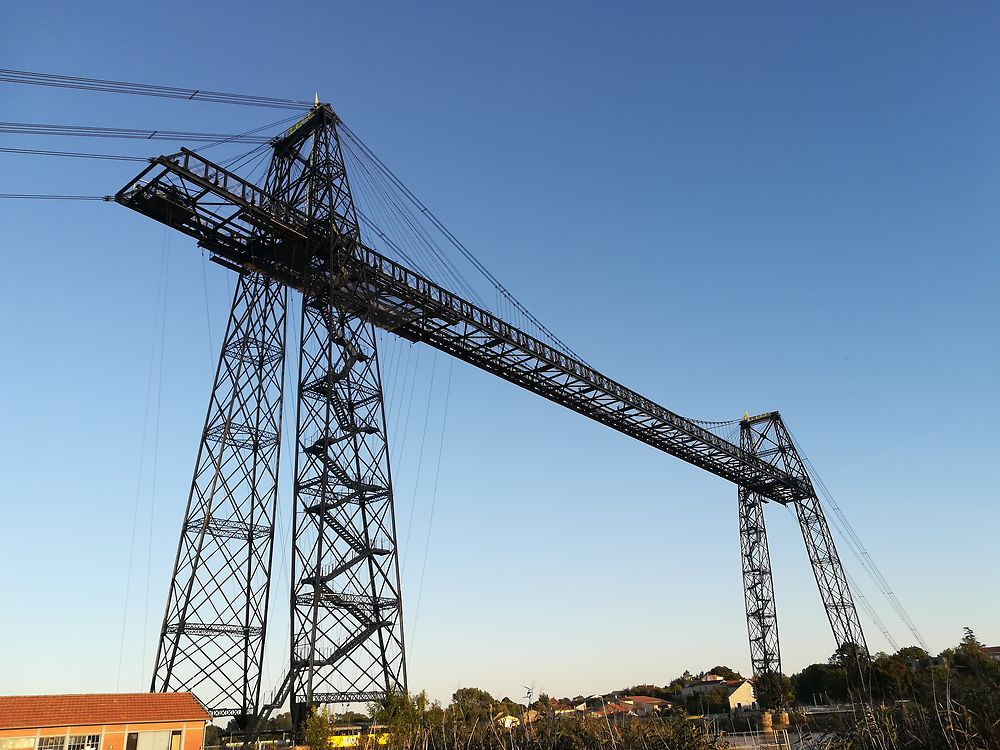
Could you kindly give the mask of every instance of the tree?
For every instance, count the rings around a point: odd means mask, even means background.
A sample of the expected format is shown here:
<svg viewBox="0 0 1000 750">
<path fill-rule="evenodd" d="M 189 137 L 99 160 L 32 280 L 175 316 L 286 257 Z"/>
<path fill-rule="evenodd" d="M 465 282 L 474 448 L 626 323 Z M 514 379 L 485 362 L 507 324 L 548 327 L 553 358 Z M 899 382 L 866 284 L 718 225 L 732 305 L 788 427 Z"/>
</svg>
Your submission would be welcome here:
<svg viewBox="0 0 1000 750">
<path fill-rule="evenodd" d="M 403 733 L 422 728 L 424 724 L 424 716 L 430 704 L 425 691 L 411 697 L 406 691 L 395 691 L 387 694 L 381 701 L 370 706 L 370 711 L 374 723 L 385 726 L 392 732 Z"/>
<path fill-rule="evenodd" d="M 913 680 L 913 674 L 909 665 L 909 660 L 898 655 L 891 656 L 880 652 L 872 662 L 873 691 L 885 701 L 889 702 L 909 698 L 912 692 Z"/>
<path fill-rule="evenodd" d="M 291 716 L 291 713 L 286 711 L 271 718 L 266 722 L 266 729 L 272 731 L 288 731 L 293 729 L 293 724 Z"/>
<path fill-rule="evenodd" d="M 459 689 L 453 694 L 451 708 L 457 720 L 470 723 L 491 721 L 493 707 L 497 702 L 489 693 L 478 688 L 468 687 Z"/>
<path fill-rule="evenodd" d="M 960 644 L 959 648 L 967 648 L 970 650 L 976 650 L 980 651 L 984 648 L 984 644 L 978 640 L 973 631 L 970 627 L 967 626 L 963 628 L 964 634 Z"/>
<path fill-rule="evenodd" d="M 808 704 L 846 701 L 848 697 L 847 672 L 845 668 L 828 664 L 812 664 L 791 677 L 796 699 L 801 703 Z"/>
<path fill-rule="evenodd" d="M 422 735 L 426 738 L 434 728 L 442 726 L 444 722 L 444 713 L 439 703 L 430 701 L 424 691 L 412 696 L 404 691 L 390 692 L 380 702 L 370 705 L 370 712 L 374 722 L 385 727 L 389 737 L 388 743 L 390 748 L 409 748 L 414 741 Z"/>
<path fill-rule="evenodd" d="M 537 700 L 530 704 L 527 708 L 537 710 L 540 715 L 547 716 L 552 714 L 552 708 L 550 702 L 550 696 L 546 693 L 542 692 L 538 696 Z"/>
<path fill-rule="evenodd" d="M 754 685 L 757 703 L 764 711 L 789 707 L 794 703 L 795 695 L 791 680 L 785 675 L 778 672 L 770 672 L 757 678 Z"/>
<path fill-rule="evenodd" d="M 929 653 L 924 649 L 918 646 L 909 646 L 901 648 L 897 651 L 896 656 L 908 663 L 911 661 L 922 661 L 930 658 Z"/>
<path fill-rule="evenodd" d="M 726 680 L 733 680 L 742 679 L 742 675 L 739 673 L 726 666 L 720 665 L 712 668 L 709 673 L 718 675 Z"/>
<path fill-rule="evenodd" d="M 954 650 L 953 661 L 955 665 L 977 675 L 1000 681 L 1000 665 L 986 654 L 984 644 L 978 640 L 971 628 L 965 626 L 963 637 L 958 647 Z"/>
<path fill-rule="evenodd" d="M 206 747 L 216 746 L 220 744 L 220 738 L 223 730 L 215 724 L 210 723 L 206 725 L 204 743 Z"/>
<path fill-rule="evenodd" d="M 827 662 L 831 665 L 841 667 L 851 670 L 860 669 L 868 664 L 870 658 L 864 648 L 857 644 L 849 642 L 845 642 L 835 650 Z"/>
<path fill-rule="evenodd" d="M 685 708 L 689 714 L 698 715 L 728 713 L 730 708 L 727 690 L 723 688 L 716 689 L 695 693 L 685 698 Z"/>
<path fill-rule="evenodd" d="M 306 720 L 304 730 L 305 744 L 312 750 L 330 750 L 331 746 L 330 742 L 334 718 L 325 706 L 319 709 L 313 708 Z"/>
<path fill-rule="evenodd" d="M 490 710 L 491 714 L 490 719 L 498 713 L 501 713 L 508 716 L 520 717 L 524 707 L 510 699 L 509 697 L 505 697 L 498 703 L 494 704 Z M 476 720 L 473 717 L 473 722 Z"/>
</svg>

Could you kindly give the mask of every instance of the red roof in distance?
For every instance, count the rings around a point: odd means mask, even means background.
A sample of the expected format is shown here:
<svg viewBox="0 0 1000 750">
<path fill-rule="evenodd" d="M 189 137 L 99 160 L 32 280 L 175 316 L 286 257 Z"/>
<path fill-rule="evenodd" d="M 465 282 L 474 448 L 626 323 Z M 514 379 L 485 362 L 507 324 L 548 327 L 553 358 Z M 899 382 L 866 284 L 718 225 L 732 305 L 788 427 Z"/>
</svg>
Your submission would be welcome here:
<svg viewBox="0 0 1000 750">
<path fill-rule="evenodd" d="M 178 693 L 95 694 L 12 696 L 0 696 L 0 729 L 10 729 L 181 721 L 209 721 L 212 717 L 192 693 Z"/>
</svg>

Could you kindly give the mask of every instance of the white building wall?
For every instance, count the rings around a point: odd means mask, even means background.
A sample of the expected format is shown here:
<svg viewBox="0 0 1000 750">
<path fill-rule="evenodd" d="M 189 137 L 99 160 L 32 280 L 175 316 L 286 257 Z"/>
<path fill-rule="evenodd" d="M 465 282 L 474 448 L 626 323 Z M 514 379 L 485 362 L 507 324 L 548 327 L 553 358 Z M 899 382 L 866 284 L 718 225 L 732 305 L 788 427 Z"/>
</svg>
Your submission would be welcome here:
<svg viewBox="0 0 1000 750">
<path fill-rule="evenodd" d="M 735 710 L 751 708 L 754 704 L 756 700 L 753 685 L 748 681 L 744 681 L 741 685 L 734 690 L 729 696 L 729 704 L 731 710 Z"/>
</svg>

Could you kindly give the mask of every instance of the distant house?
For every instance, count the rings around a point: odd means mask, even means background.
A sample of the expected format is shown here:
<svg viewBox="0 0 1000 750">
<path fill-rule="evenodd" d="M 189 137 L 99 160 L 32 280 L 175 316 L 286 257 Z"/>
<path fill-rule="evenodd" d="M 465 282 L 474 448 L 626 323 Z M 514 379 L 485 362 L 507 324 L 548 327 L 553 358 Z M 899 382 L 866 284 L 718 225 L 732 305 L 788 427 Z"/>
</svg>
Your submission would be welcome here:
<svg viewBox="0 0 1000 750">
<path fill-rule="evenodd" d="M 554 715 L 558 717 L 575 713 L 577 709 L 571 705 L 563 703 L 554 698 L 550 698 L 549 703 L 549 709 L 552 713 Z"/>
<path fill-rule="evenodd" d="M 179 693 L 100 694 L 15 696 L 0 696 L 0 747 L 4 750 L 201 750 L 204 744 L 204 729 L 211 717 L 202 704 L 189 692 Z"/>
<path fill-rule="evenodd" d="M 734 711 L 747 710 L 756 708 L 756 698 L 753 683 L 747 679 L 726 681 L 725 685 L 728 696 L 730 711 Z"/>
<path fill-rule="evenodd" d="M 615 702 L 608 702 L 602 707 L 588 713 L 589 716 L 596 718 L 614 722 L 622 722 L 627 721 L 628 717 L 637 715 L 632 710 L 630 706 Z"/>
<path fill-rule="evenodd" d="M 493 717 L 493 722 L 507 729 L 520 725 L 520 720 L 516 717 L 504 714 L 499 714 Z"/>
<path fill-rule="evenodd" d="M 938 656 L 934 657 L 929 657 L 921 659 L 910 659 L 909 663 L 910 671 L 915 672 L 932 667 L 943 667 L 954 673 L 955 671 L 950 665 L 949 660 L 945 657 Z"/>
<path fill-rule="evenodd" d="M 987 646 L 982 648 L 984 655 L 985 655 L 992 660 L 996 661 L 1000 661 L 1000 646 Z"/>
<path fill-rule="evenodd" d="M 629 707 L 636 716 L 645 717 L 661 711 L 668 711 L 672 706 L 670 702 L 665 700 L 647 696 L 627 696 L 620 700 L 621 704 Z"/>
<path fill-rule="evenodd" d="M 730 712 L 756 708 L 756 698 L 752 682 L 748 679 L 726 680 L 719 675 L 708 674 L 698 681 L 682 688 L 682 696 L 686 697 L 717 691 L 723 692 L 727 697 Z"/>
<path fill-rule="evenodd" d="M 520 717 L 513 716 L 505 714 L 498 714 L 493 717 L 493 722 L 507 729 L 524 724 L 530 724 L 540 719 L 541 715 L 536 709 L 529 709 L 522 712 Z"/>
<path fill-rule="evenodd" d="M 700 680 L 685 686 L 682 689 L 682 696 L 686 698 L 691 696 L 714 691 L 715 690 L 725 688 L 726 682 L 724 678 L 715 674 L 708 674 L 703 676 Z"/>
</svg>

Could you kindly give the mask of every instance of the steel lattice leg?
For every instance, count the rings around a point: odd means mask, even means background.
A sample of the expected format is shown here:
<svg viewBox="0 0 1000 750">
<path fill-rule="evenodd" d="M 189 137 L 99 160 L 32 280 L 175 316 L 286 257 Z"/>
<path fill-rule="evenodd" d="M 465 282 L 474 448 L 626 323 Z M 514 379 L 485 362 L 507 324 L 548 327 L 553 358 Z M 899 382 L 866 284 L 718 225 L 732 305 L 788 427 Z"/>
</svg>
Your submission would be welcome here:
<svg viewBox="0 0 1000 750">
<path fill-rule="evenodd" d="M 304 304 L 298 437 L 297 498 L 295 512 L 292 614 L 293 620 L 293 702 L 299 714 L 307 705 L 330 702 L 367 702 L 405 687 L 403 639 L 394 518 L 382 394 L 373 327 L 358 318 L 326 306 L 315 297 Z"/>
<path fill-rule="evenodd" d="M 383 399 L 374 326 L 357 310 L 345 310 L 331 303 L 333 289 L 346 283 L 365 288 L 363 280 L 343 277 L 340 262 L 360 249 L 360 234 L 341 152 L 335 116 L 328 110 L 318 110 L 309 127 L 295 130 L 275 153 L 270 174 L 271 192 L 324 230 L 292 251 L 307 267 L 303 284 L 298 388 L 297 439 L 291 594 L 291 644 L 289 685 L 293 717 L 298 728 L 311 705 L 334 702 L 369 702 L 406 687 L 402 612 L 394 511 Z"/>
<path fill-rule="evenodd" d="M 763 513 L 763 499 L 760 494 L 741 486 L 738 491 L 742 568 L 748 631 L 752 666 L 755 677 L 781 672 L 780 650 L 772 572 Z M 741 448 L 755 454 L 762 449 L 763 435 L 746 420 L 741 426 Z"/>
<path fill-rule="evenodd" d="M 151 689 L 155 691 L 194 691 L 214 715 L 244 717 L 258 713 L 262 661 L 267 617 L 279 461 L 287 290 L 285 286 L 258 273 L 244 273 L 239 277 L 220 357 L 185 515 L 162 627 Z"/>
<path fill-rule="evenodd" d="M 868 656 L 867 646 L 842 564 L 818 498 L 814 496 L 798 501 L 795 505 L 797 517 L 817 584 L 830 622 L 838 649 L 850 658 L 854 658 L 853 651 L 857 650 L 857 656 Z"/>
</svg>

